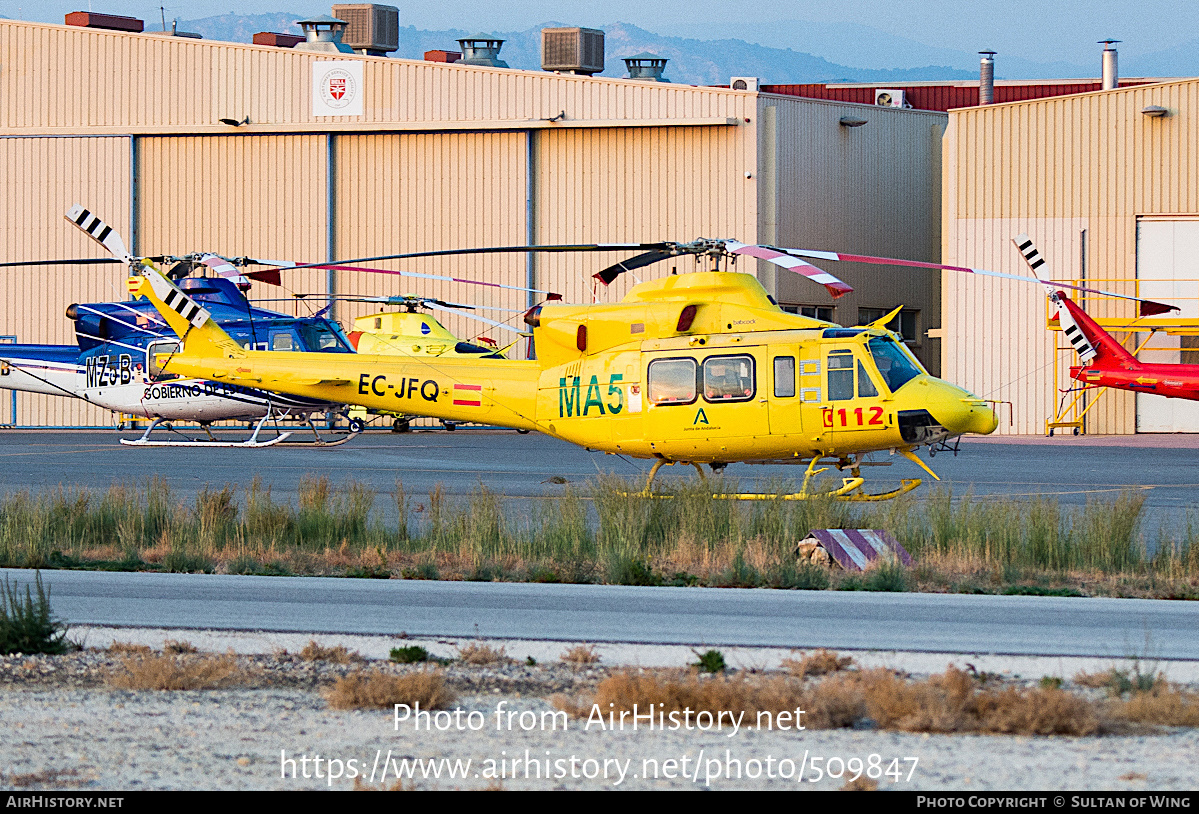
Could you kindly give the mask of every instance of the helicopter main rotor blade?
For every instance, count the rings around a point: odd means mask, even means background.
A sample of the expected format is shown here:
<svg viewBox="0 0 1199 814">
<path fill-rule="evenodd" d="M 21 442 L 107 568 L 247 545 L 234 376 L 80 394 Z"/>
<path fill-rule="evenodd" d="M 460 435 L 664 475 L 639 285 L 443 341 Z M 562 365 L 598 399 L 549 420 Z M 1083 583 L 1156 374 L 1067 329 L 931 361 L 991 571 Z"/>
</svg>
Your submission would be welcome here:
<svg viewBox="0 0 1199 814">
<path fill-rule="evenodd" d="M 851 287 L 833 275 L 782 250 L 767 246 L 742 244 L 737 241 L 726 241 L 726 246 L 732 254 L 742 254 L 762 259 L 806 277 L 823 286 L 834 299 L 838 298 L 853 291 Z"/>
<path fill-rule="evenodd" d="M 670 244 L 618 243 L 605 244 L 595 243 L 593 244 L 560 244 L 493 247 L 484 247 L 404 253 L 380 256 L 356 258 L 326 263 L 297 264 L 290 268 L 336 268 L 345 264 L 416 258 L 452 256 L 476 254 L 520 253 L 536 252 L 551 253 L 622 251 L 627 250 L 643 250 L 666 247 Z M 358 270 L 381 271 L 377 269 L 358 269 Z"/>
<path fill-rule="evenodd" d="M 592 276 L 605 285 L 609 285 L 618 277 L 625 272 L 640 268 L 668 259 L 677 255 L 669 251 L 658 249 L 639 254 L 601 270 Z"/>
<path fill-rule="evenodd" d="M 367 302 L 397 305 L 419 305 L 434 304 L 449 308 L 471 310 L 475 308 L 474 306 L 446 301 L 435 298 L 415 296 L 389 296 L 387 297 L 375 297 L 343 298 L 347 301 Z M 499 309 L 503 310 L 511 310 L 515 311 L 515 309 Z"/>
<path fill-rule="evenodd" d="M 294 263 L 280 262 L 243 258 L 252 264 L 274 266 L 279 267 L 271 270 L 243 272 L 246 277 L 277 285 L 281 284 L 280 270 L 285 269 L 305 268 L 362 272 L 464 283 L 502 289 L 543 294 L 549 299 L 561 299 L 561 295 L 551 291 L 450 276 L 335 264 L 310 264 L 298 265 Z"/>
<path fill-rule="evenodd" d="M 448 313 L 458 314 L 467 318 L 476 320 L 493 326 L 497 328 L 520 334 L 520 330 L 504 323 L 474 314 L 461 312 L 454 309 L 444 307 L 431 303 L 426 303 L 428 307 L 434 310 L 444 311 Z"/>
<path fill-rule="evenodd" d="M 879 265 L 890 265 L 938 270 L 947 270 L 1032 283 L 1038 283 L 1043 281 L 1023 275 L 1005 273 L 976 268 L 873 256 L 793 248 L 781 249 L 789 254 L 818 259 L 845 262 L 856 262 Z M 1128 295 L 1065 283 L 1053 282 L 1052 286 L 1133 301 L 1140 303 L 1141 317 L 1178 310 L 1178 307 Z"/>
<path fill-rule="evenodd" d="M 105 264 L 112 264 L 123 262 L 114 258 L 86 258 L 81 259 L 42 260 L 34 261 L 13 261 L 0 263 L 0 268 L 30 266 L 80 265 Z"/>
</svg>

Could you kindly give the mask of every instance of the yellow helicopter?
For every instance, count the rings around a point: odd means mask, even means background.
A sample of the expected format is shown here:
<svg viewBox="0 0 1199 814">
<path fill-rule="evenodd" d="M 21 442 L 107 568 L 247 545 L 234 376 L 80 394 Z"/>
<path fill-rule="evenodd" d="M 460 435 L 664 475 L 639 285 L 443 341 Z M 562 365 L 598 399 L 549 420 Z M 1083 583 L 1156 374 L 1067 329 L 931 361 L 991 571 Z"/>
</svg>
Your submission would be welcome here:
<svg viewBox="0 0 1199 814">
<path fill-rule="evenodd" d="M 182 340 L 182 351 L 158 359 L 162 370 L 264 389 L 461 422 L 477 422 L 540 432 L 595 450 L 654 460 L 645 490 L 663 465 L 681 463 L 721 470 L 733 461 L 807 464 L 798 500 L 815 494 L 811 483 L 825 461 L 851 473 L 838 488 L 821 493 L 849 499 L 885 499 L 910 491 L 922 481 L 906 478 L 897 490 L 866 494 L 860 469 L 869 453 L 890 450 L 936 476 L 914 453 L 922 445 L 935 448 L 965 433 L 989 434 L 998 427 L 990 403 L 927 373 L 898 337 L 883 327 L 895 312 L 867 326 L 852 328 L 783 312 L 752 275 L 715 269 L 639 282 L 620 303 L 583 305 L 541 304 L 524 315 L 532 331 L 537 359 L 415 357 L 362 353 L 333 360 L 314 354 L 245 350 L 226 335 L 196 303 L 147 263 L 130 290 L 153 301 Z M 625 271 L 686 253 L 718 263 L 747 255 L 777 263 L 825 285 L 835 296 L 851 289 L 833 276 L 781 250 L 725 240 L 703 239 L 687 243 L 520 247 L 432 252 L 348 261 L 500 251 L 607 251 L 638 248 L 644 252 L 595 274 L 605 284 Z"/>
<path fill-rule="evenodd" d="M 480 336 L 470 340 L 461 340 L 429 313 L 424 313 L 419 309 L 427 309 L 460 312 L 474 307 L 438 299 L 407 294 L 401 296 L 349 298 L 353 301 L 375 303 L 385 306 L 403 306 L 401 311 L 384 311 L 357 317 L 347 338 L 358 353 L 378 355 L 401 355 L 435 359 L 462 357 L 476 359 L 502 359 L 515 342 L 502 348 L 491 338 Z M 372 408 L 357 406 L 350 409 L 348 416 L 365 422 L 373 415 L 394 417 L 393 432 L 408 432 L 413 414 L 402 410 Z M 497 328 L 511 331 L 521 336 L 527 335 L 500 322 L 472 314 L 462 315 L 481 320 Z M 442 423 L 446 430 L 453 431 L 458 423 L 445 418 Z"/>
</svg>

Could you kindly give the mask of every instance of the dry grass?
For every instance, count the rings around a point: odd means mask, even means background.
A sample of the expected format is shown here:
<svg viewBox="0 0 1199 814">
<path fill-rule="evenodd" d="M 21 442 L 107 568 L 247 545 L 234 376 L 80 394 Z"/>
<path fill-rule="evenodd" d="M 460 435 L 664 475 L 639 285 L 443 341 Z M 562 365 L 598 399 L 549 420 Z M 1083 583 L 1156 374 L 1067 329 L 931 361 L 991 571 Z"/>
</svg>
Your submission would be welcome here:
<svg viewBox="0 0 1199 814">
<path fill-rule="evenodd" d="M 878 784 L 876 780 L 867 777 L 863 775 L 844 784 L 838 791 L 874 791 L 878 790 Z"/>
<path fill-rule="evenodd" d="M 414 779 L 408 786 L 404 785 L 403 779 L 398 780 L 393 784 L 389 786 L 375 786 L 363 780 L 361 776 L 355 776 L 353 783 L 353 791 L 408 791 L 417 790 Z"/>
<path fill-rule="evenodd" d="M 594 645 L 581 644 L 564 651 L 560 656 L 560 660 L 566 663 L 580 666 L 597 664 L 602 660 Z"/>
<path fill-rule="evenodd" d="M 119 689 L 140 690 L 205 690 L 244 685 L 254 680 L 254 674 L 240 668 L 233 656 L 199 655 L 192 654 L 178 655 L 131 656 L 124 658 L 121 666 L 110 671 L 105 680 L 108 685 Z"/>
<path fill-rule="evenodd" d="M 692 671 L 622 671 L 606 678 L 598 685 L 594 699 L 586 701 L 559 696 L 554 699 L 555 706 L 576 717 L 586 717 L 596 704 L 605 714 L 609 710 L 632 710 L 634 703 L 643 711 L 649 704 L 666 713 L 682 711 L 689 708 L 695 714 L 706 711 L 715 714 L 721 711 L 746 714 L 747 720 L 756 721 L 757 712 L 773 713 L 792 711 L 802 706 L 803 695 L 801 683 L 785 677 L 741 676 L 731 677 L 702 675 Z"/>
<path fill-rule="evenodd" d="M 447 686 L 441 671 L 421 671 L 399 676 L 379 671 L 355 673 L 338 679 L 326 692 L 326 698 L 333 709 L 370 709 L 391 708 L 396 704 L 419 705 L 422 710 L 442 709 L 454 702 L 455 696 Z"/>
<path fill-rule="evenodd" d="M 85 777 L 80 777 L 78 771 L 74 769 L 57 770 L 53 769 L 49 769 L 36 772 L 23 774 L 0 774 L 0 785 L 7 786 L 18 789 L 26 787 L 45 786 L 52 788 L 74 787 L 87 785 L 92 781 Z"/>
<path fill-rule="evenodd" d="M 1160 726 L 1176 726 L 1199 727 L 1199 694 L 1175 687 L 1164 681 L 1160 681 L 1148 691 L 1133 693 L 1129 699 L 1116 702 L 1109 706 L 1108 712 L 1115 720 Z"/>
<path fill-rule="evenodd" d="M 1113 670 L 1090 673 L 1081 671 L 1075 674 L 1072 679 L 1073 683 L 1081 687 L 1092 689 L 1100 689 L 1109 687 L 1112 679 Z"/>
<path fill-rule="evenodd" d="M 130 642 L 122 642 L 114 641 L 106 648 L 106 652 L 119 655 L 148 655 L 152 653 L 152 648 L 147 645 Z"/>
<path fill-rule="evenodd" d="M 354 663 L 359 664 L 364 663 L 368 660 L 356 651 L 350 651 L 345 646 L 323 647 L 314 640 L 310 641 L 298 654 L 299 658 L 305 661 L 316 662 L 328 662 L 345 665 Z"/>
<path fill-rule="evenodd" d="M 509 662 L 510 660 L 506 653 L 506 648 L 502 646 L 497 648 L 481 643 L 474 642 L 458 648 L 458 659 L 465 664 L 477 666 Z"/>
<path fill-rule="evenodd" d="M 836 674 L 816 684 L 787 676 L 702 677 L 698 675 L 647 671 L 618 673 L 599 683 L 593 700 L 555 698 L 555 706 L 577 717 L 587 717 L 595 704 L 602 710 L 631 710 L 635 703 L 641 710 L 650 704 L 669 713 L 689 708 L 695 711 L 745 713 L 746 726 L 777 719 L 777 714 L 803 709 L 802 723 L 806 729 L 846 728 L 867 719 L 880 729 L 919 732 L 1045 735 L 1094 735 L 1104 730 L 1097 706 L 1058 689 L 985 689 L 968 673 L 954 668 L 923 681 L 909 681 L 886 669 Z"/>
<path fill-rule="evenodd" d="M 840 657 L 834 652 L 822 649 L 798 659 L 784 659 L 781 663 L 782 668 L 791 675 L 798 678 L 816 677 L 845 670 L 854 665 L 854 659 L 850 657 Z"/>
<path fill-rule="evenodd" d="M 839 677 L 833 680 L 858 684 L 869 715 L 880 728 L 916 732 L 970 732 L 994 734 L 1053 735 L 1092 735 L 1101 732 L 1101 721 L 1094 705 L 1079 697 L 1058 689 L 983 689 L 969 673 L 951 667 L 944 673 L 919 682 L 907 682 L 887 670 L 870 670 L 856 676 Z"/>
</svg>

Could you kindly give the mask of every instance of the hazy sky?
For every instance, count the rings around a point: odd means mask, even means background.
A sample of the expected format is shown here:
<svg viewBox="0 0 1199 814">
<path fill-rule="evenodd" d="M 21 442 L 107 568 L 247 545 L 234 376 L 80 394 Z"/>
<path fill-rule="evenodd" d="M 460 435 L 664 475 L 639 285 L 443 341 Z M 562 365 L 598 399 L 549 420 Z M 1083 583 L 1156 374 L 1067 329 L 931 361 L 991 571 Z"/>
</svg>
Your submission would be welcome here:
<svg viewBox="0 0 1199 814">
<path fill-rule="evenodd" d="M 618 21 L 628 22 L 658 33 L 671 34 L 671 25 L 708 24 L 712 40 L 723 36 L 725 24 L 790 20 L 862 23 L 931 45 L 973 52 L 989 47 L 1007 55 L 1045 62 L 1061 59 L 1077 62 L 1095 62 L 1096 41 L 1110 37 L 1122 40 L 1121 53 L 1138 55 L 1162 50 L 1199 38 L 1199 5 L 1175 0 L 1001 0 L 843 0 L 839 2 L 801 0 L 785 3 L 763 3 L 757 0 L 607 0 L 603 3 L 545 0 L 504 3 L 457 0 L 415 4 L 391 1 L 401 12 L 401 24 L 426 29 L 521 30 L 549 20 L 592 27 Z M 237 11 L 244 14 L 289 11 L 305 15 L 330 12 L 330 0 L 92 0 L 0 0 L 0 16 L 61 23 L 66 12 L 89 9 L 139 17 L 157 29 L 163 4 L 167 18 L 194 19 Z M 772 42 L 768 32 L 755 38 L 767 46 L 789 47 L 783 36 Z"/>
</svg>

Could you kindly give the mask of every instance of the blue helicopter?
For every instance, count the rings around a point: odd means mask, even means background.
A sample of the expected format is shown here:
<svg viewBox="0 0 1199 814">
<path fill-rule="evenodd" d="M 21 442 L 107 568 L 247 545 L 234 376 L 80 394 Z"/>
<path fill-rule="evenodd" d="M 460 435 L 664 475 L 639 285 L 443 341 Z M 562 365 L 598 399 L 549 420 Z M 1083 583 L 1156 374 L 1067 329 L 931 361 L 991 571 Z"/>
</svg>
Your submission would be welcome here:
<svg viewBox="0 0 1199 814">
<path fill-rule="evenodd" d="M 330 441 L 320 436 L 312 417 L 320 413 L 347 416 L 347 405 L 273 393 L 239 385 L 181 377 L 161 372 L 155 364 L 155 356 L 179 350 L 180 341 L 148 301 L 70 304 L 65 315 L 74 322 L 76 345 L 0 345 L 0 388 L 78 398 L 111 411 L 152 420 L 140 438 L 120 440 L 134 446 L 270 446 L 284 441 L 294 433 L 278 430 L 278 420 L 302 420 L 312 430 L 316 445 L 342 444 L 364 428 L 361 418 L 349 419 L 349 433 L 341 432 Z M 249 349 L 354 354 L 350 341 L 336 322 L 321 316 L 295 317 L 253 306 L 244 295 L 250 283 L 228 259 L 212 254 L 197 254 L 181 257 L 133 258 L 118 233 L 86 209 L 76 204 L 65 217 L 110 251 L 116 260 L 130 269 L 156 261 L 173 265 L 168 273 L 191 298 L 204 306 L 227 333 Z M 254 421 L 250 437 L 240 441 L 217 440 L 209 428 L 213 422 L 227 420 Z M 208 437 L 150 438 L 157 428 L 172 429 L 174 421 L 198 423 Z M 275 435 L 262 440 L 259 435 L 269 422 L 275 422 Z M 206 271 L 206 276 L 191 276 L 198 270 Z"/>
</svg>

